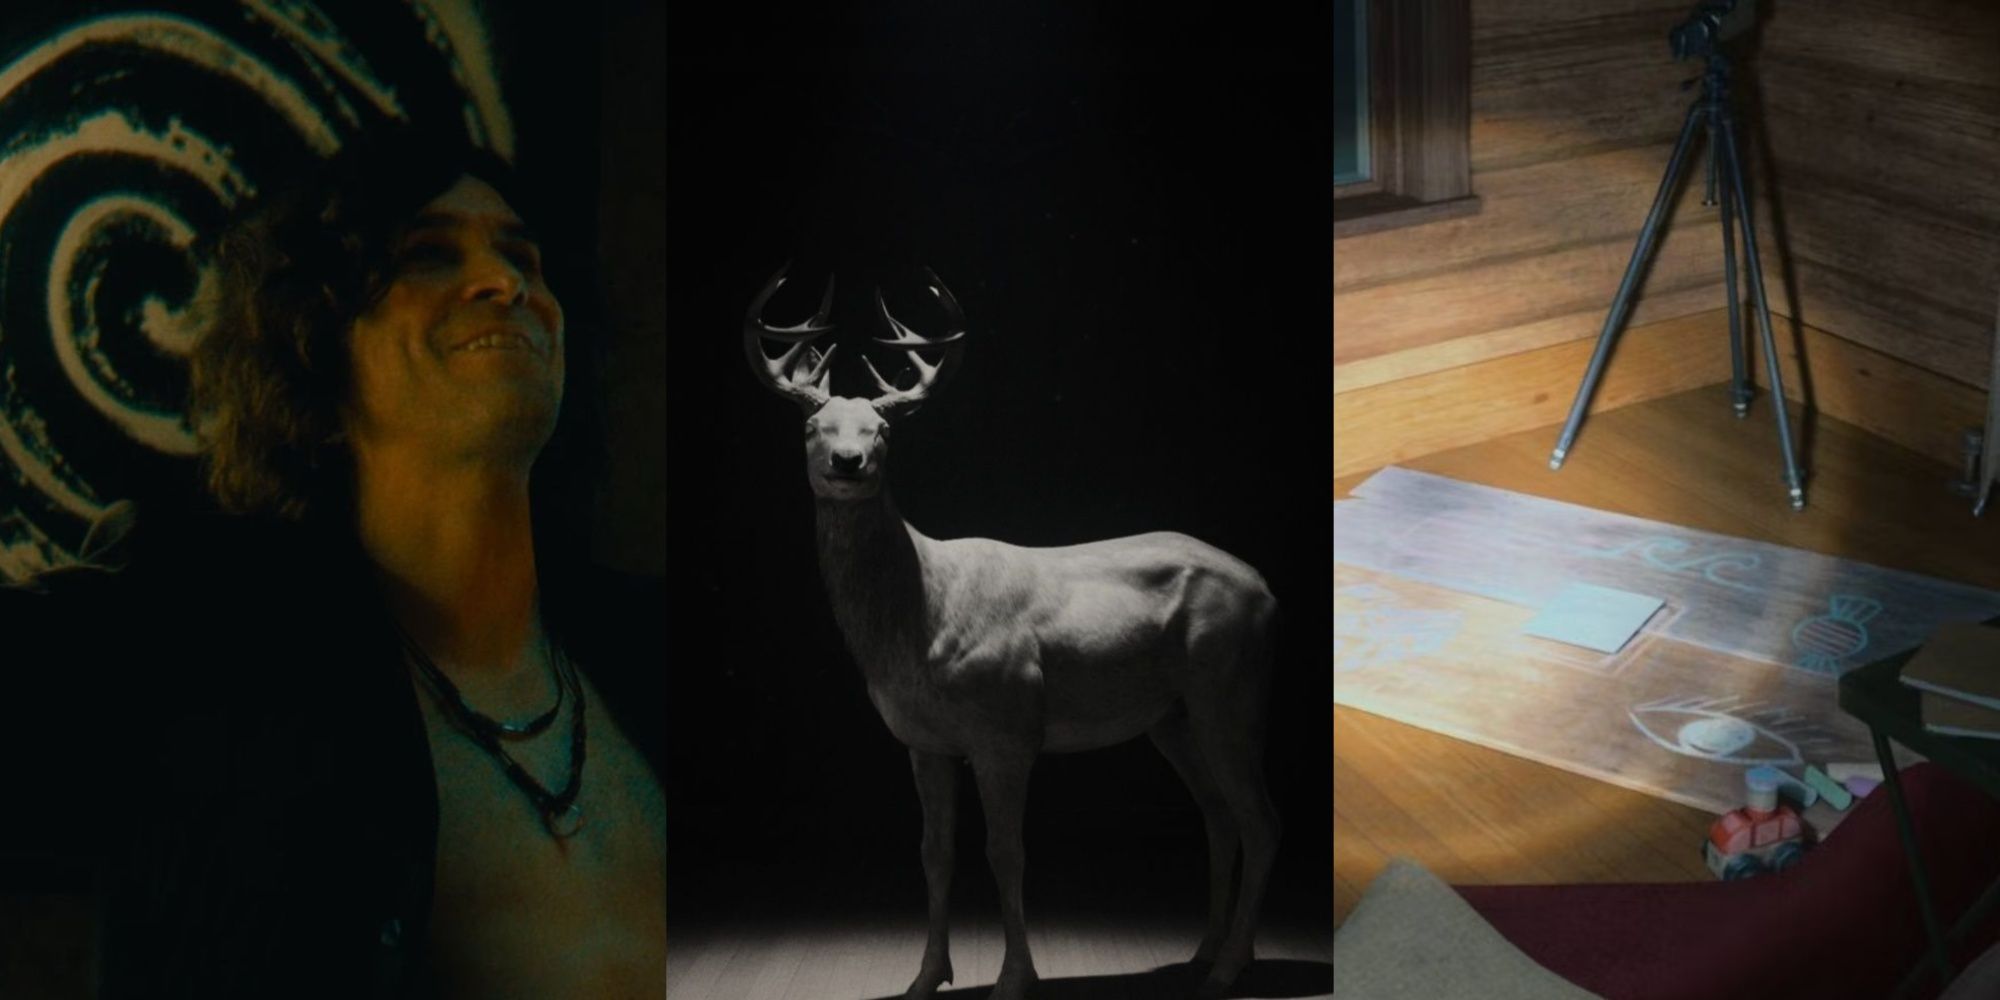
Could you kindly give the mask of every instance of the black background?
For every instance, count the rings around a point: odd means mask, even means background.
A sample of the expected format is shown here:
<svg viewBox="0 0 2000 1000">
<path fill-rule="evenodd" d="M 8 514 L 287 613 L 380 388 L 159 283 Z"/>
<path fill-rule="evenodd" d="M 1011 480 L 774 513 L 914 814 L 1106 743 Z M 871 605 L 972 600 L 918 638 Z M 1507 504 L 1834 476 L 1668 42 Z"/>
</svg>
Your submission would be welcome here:
<svg viewBox="0 0 2000 1000">
<path fill-rule="evenodd" d="M 667 27 L 670 617 L 678 649 L 669 689 L 670 920 L 705 920 L 761 872 L 828 870 L 920 886 L 917 807 L 906 753 L 877 718 L 836 628 L 818 577 L 797 409 L 754 383 L 742 357 L 743 310 L 765 279 L 790 260 L 794 279 L 768 308 L 773 323 L 808 316 L 827 273 L 837 273 L 838 394 L 861 394 L 869 381 L 852 356 L 880 329 L 869 317 L 870 290 L 879 283 L 899 317 L 920 331 L 940 329 L 915 280 L 917 264 L 932 267 L 964 305 L 973 339 L 956 379 L 898 433 L 888 479 L 903 515 L 931 537 L 985 536 L 1023 545 L 1067 544 L 1154 530 L 1182 530 L 1243 558 L 1264 574 L 1281 605 L 1268 768 L 1287 827 L 1273 905 L 1331 926 L 1328 462 L 1330 106 L 1325 13 L 1304 8 L 1282 20 L 1218 21 L 1185 15 L 1120 16 L 1090 4 L 1006 14 L 902 11 L 861 18 L 673 13 Z M 1028 815 L 1029 886 L 1117 854 L 1151 850 L 1195 891 L 1205 859 L 1199 815 L 1171 769 L 1144 739 L 1100 752 L 1042 757 L 1032 778 Z M 961 785 L 961 886 L 984 885 L 975 795 Z"/>
</svg>

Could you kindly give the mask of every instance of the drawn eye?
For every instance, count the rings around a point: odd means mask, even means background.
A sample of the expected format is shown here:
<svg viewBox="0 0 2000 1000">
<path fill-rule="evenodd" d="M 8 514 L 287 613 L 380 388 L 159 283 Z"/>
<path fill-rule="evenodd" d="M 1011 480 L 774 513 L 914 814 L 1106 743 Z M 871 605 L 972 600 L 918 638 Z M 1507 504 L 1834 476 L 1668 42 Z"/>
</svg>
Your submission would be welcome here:
<svg viewBox="0 0 2000 1000">
<path fill-rule="evenodd" d="M 1638 730 L 1665 749 L 1681 755 L 1727 764 L 1788 766 L 1800 764 L 1819 747 L 1836 745 L 1837 739 L 1805 718 L 1779 705 L 1759 709 L 1760 702 L 1744 702 L 1734 697 L 1716 698 L 1691 697 L 1660 700 L 1633 706 L 1627 713 Z"/>
</svg>

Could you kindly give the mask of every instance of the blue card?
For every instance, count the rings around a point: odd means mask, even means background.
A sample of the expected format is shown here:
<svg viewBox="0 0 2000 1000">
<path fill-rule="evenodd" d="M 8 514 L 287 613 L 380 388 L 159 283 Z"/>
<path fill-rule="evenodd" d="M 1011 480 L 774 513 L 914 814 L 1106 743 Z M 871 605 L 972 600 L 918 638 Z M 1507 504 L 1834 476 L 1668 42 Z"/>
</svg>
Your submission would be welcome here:
<svg viewBox="0 0 2000 1000">
<path fill-rule="evenodd" d="M 1663 604 L 1662 599 L 1616 589 L 1572 582 L 1558 592 L 1523 628 L 1524 633 L 1609 653 L 1617 653 Z"/>
</svg>

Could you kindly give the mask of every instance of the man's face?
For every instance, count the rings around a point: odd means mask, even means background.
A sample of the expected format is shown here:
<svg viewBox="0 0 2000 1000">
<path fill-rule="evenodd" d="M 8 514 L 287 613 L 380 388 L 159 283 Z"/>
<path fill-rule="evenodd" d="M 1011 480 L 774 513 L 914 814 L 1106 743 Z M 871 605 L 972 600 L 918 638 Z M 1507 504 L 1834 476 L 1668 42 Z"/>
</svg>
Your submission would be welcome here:
<svg viewBox="0 0 2000 1000">
<path fill-rule="evenodd" d="M 389 285 L 378 303 L 355 321 L 349 341 L 353 378 L 343 418 L 355 449 L 417 445 L 444 457 L 485 455 L 532 461 L 552 432 L 561 401 L 564 368 L 563 311 L 543 279 L 539 246 L 496 189 L 468 175 L 422 208 L 395 248 Z"/>
</svg>

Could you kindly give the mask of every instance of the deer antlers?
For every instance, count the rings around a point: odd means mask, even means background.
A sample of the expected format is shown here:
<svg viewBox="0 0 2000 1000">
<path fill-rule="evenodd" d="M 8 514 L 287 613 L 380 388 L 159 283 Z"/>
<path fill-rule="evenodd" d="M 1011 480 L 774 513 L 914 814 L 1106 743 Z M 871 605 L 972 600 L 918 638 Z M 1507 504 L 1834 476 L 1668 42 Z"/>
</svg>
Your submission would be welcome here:
<svg viewBox="0 0 2000 1000">
<path fill-rule="evenodd" d="M 876 287 L 876 308 L 897 338 L 890 340 L 877 336 L 876 343 L 901 348 L 910 354 L 910 366 L 916 369 L 916 385 L 900 389 L 881 374 L 867 358 L 861 358 L 882 393 L 871 402 L 881 416 L 905 416 L 913 413 L 943 383 L 938 381 L 938 372 L 948 369 L 958 371 L 958 355 L 966 349 L 966 316 L 951 292 L 930 268 L 923 268 L 926 287 L 944 309 L 944 315 L 950 324 L 950 332 L 935 338 L 921 337 L 888 313 L 888 304 L 882 301 L 882 290 Z M 924 356 L 917 351 L 928 348 L 944 348 L 944 355 L 934 364 L 924 364 Z"/>
<path fill-rule="evenodd" d="M 835 284 L 830 275 L 818 309 L 811 319 L 793 326 L 773 327 L 764 322 L 762 315 L 765 304 L 785 282 L 789 261 L 766 284 L 751 303 L 746 313 L 744 332 L 744 348 L 753 373 L 767 388 L 799 404 L 807 414 L 814 413 L 828 401 L 829 364 L 837 344 L 822 352 L 810 343 L 835 327 L 826 323 Z M 761 342 L 767 338 L 792 344 L 785 352 L 775 359 L 766 356 Z M 797 371 L 802 360 L 807 371 Z"/>
<path fill-rule="evenodd" d="M 955 371 L 965 335 L 965 318 L 958 303 L 934 272 L 926 267 L 927 287 L 945 310 L 950 326 L 949 332 L 937 338 L 924 338 L 915 333 L 888 312 L 879 288 L 875 292 L 875 302 L 882 317 L 897 336 L 893 339 L 875 338 L 875 342 L 904 349 L 918 376 L 917 384 L 908 389 L 899 389 L 881 375 L 867 358 L 862 359 L 882 394 L 872 401 L 873 407 L 885 416 L 892 417 L 910 414 L 943 383 L 939 381 L 940 372 L 948 369 Z M 927 364 L 919 354 L 919 350 L 944 347 L 946 354 L 935 364 Z"/>
<path fill-rule="evenodd" d="M 818 310 L 810 320 L 793 326 L 771 327 L 762 318 L 763 307 L 785 281 L 789 263 L 775 274 L 749 305 L 745 322 L 745 351 L 753 372 L 767 388 L 800 404 L 807 413 L 815 412 L 829 400 L 830 360 L 836 347 L 821 351 L 809 344 L 835 327 L 826 323 L 832 300 L 833 280 L 830 276 Z M 945 334 L 930 339 L 919 335 L 889 313 L 879 288 L 875 289 L 875 306 L 895 337 L 873 339 L 876 343 L 905 350 L 917 377 L 916 384 L 905 390 L 884 377 L 865 356 L 863 361 L 881 393 L 870 404 L 887 418 L 911 414 L 955 372 L 964 344 L 966 321 L 959 303 L 932 270 L 924 268 L 928 288 L 944 310 L 950 327 Z M 761 341 L 768 338 L 792 345 L 776 359 L 765 356 Z M 918 352 L 941 348 L 946 352 L 936 363 L 927 363 Z"/>
</svg>

